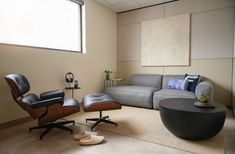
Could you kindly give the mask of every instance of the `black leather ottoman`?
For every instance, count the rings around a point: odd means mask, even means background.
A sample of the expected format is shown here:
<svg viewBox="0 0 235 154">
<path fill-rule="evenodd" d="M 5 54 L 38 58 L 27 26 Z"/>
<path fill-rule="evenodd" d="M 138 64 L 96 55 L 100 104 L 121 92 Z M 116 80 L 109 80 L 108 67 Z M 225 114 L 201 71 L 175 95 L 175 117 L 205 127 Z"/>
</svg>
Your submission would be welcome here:
<svg viewBox="0 0 235 154">
<path fill-rule="evenodd" d="M 226 115 L 227 108 L 223 105 L 218 103 L 214 103 L 215 108 L 205 108 L 195 107 L 194 104 L 195 100 L 193 99 L 181 98 L 172 98 L 170 99 L 166 99 L 160 102 L 160 113 L 161 119 L 163 123 L 170 132 L 177 136 L 185 139 L 198 140 L 207 139 L 212 137 L 216 135 L 223 127 Z"/>
<path fill-rule="evenodd" d="M 117 123 L 113 122 L 109 119 L 109 116 L 102 116 L 102 111 L 109 110 L 121 109 L 121 104 L 119 103 L 109 95 L 105 93 L 92 93 L 94 94 L 89 94 L 84 97 L 82 102 L 83 110 L 86 112 L 90 112 L 99 111 L 100 113 L 100 114 L 99 118 L 94 118 L 86 119 L 86 123 L 88 121 L 95 121 L 95 122 L 91 128 L 92 131 L 94 127 L 95 127 L 101 122 L 103 122 L 116 125 L 117 127 Z"/>
</svg>

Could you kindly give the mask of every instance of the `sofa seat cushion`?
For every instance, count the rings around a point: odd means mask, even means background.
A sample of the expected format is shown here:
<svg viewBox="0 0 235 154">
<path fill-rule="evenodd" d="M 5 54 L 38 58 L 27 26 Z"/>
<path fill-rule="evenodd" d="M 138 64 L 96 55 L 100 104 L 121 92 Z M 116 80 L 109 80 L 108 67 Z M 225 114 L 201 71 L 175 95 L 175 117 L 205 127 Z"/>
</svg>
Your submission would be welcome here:
<svg viewBox="0 0 235 154">
<path fill-rule="evenodd" d="M 111 91 L 119 91 L 129 93 L 144 93 L 149 94 L 157 91 L 158 89 L 159 91 L 159 88 L 144 86 L 137 86 L 132 85 L 128 86 L 122 86 L 110 87 L 106 88 L 106 90 Z"/>
<path fill-rule="evenodd" d="M 122 86 L 110 87 L 105 89 L 105 92 L 109 94 L 115 99 L 122 104 L 126 105 L 135 106 L 141 107 L 152 108 L 153 93 L 159 90 L 159 88 L 150 87 L 144 86 L 136 86 L 133 85 L 129 86 Z"/>
<path fill-rule="evenodd" d="M 153 98 L 153 107 L 154 109 L 158 109 L 159 107 L 159 102 L 162 100 L 170 98 L 193 98 L 193 100 L 196 96 L 194 95 L 196 94 L 190 91 L 186 91 L 171 89 L 163 89 L 161 90 L 160 90 L 154 93 Z"/>
</svg>

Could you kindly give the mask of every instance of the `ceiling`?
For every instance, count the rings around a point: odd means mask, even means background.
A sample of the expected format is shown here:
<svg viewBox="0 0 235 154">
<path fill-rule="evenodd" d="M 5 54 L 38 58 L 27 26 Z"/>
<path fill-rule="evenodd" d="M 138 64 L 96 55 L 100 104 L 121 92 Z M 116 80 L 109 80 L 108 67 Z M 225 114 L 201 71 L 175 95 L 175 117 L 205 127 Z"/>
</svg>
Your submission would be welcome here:
<svg viewBox="0 0 235 154">
<path fill-rule="evenodd" d="M 116 12 L 121 12 L 130 10 L 138 8 L 140 8 L 153 5 L 166 2 L 171 1 L 173 0 L 95 0 L 98 2 L 110 8 Z"/>
</svg>

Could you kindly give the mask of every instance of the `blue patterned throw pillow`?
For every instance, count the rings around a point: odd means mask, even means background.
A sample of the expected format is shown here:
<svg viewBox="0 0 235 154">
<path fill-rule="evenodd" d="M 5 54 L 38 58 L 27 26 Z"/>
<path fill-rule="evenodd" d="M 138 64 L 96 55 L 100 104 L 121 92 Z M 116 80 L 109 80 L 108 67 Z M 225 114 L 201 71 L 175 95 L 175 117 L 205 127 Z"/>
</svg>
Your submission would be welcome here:
<svg viewBox="0 0 235 154">
<path fill-rule="evenodd" d="M 187 78 L 188 79 L 188 83 L 187 90 L 190 91 L 195 92 L 197 84 L 200 82 L 200 75 L 193 75 L 185 74 L 185 80 Z"/>
<path fill-rule="evenodd" d="M 168 81 L 168 89 L 172 89 L 183 90 L 187 90 L 188 82 L 187 78 L 183 79 L 185 80 L 172 79 Z"/>
</svg>

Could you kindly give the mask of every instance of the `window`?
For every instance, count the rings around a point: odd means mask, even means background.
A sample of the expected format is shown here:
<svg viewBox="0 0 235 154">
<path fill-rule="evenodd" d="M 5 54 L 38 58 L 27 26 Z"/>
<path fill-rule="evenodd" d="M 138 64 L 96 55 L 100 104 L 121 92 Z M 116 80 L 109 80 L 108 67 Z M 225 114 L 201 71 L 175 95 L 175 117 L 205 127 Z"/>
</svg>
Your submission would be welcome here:
<svg viewBox="0 0 235 154">
<path fill-rule="evenodd" d="M 0 43 L 9 44 L 37 47 L 64 50 L 80 52 L 83 51 L 83 39 L 84 41 L 82 30 L 82 19 L 83 19 L 82 15 L 83 1 L 79 0 L 0 0 Z"/>
</svg>

